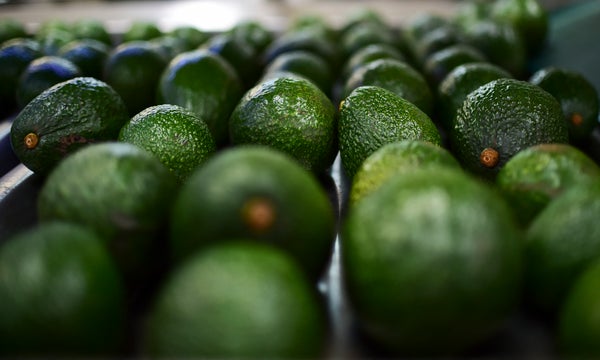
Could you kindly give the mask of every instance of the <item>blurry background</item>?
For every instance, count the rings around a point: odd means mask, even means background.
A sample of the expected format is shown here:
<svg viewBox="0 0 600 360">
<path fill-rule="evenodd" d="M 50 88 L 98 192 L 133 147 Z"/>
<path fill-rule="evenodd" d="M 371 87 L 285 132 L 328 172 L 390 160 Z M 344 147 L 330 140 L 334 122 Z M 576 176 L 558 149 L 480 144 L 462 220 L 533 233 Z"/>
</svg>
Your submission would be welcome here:
<svg viewBox="0 0 600 360">
<path fill-rule="evenodd" d="M 169 28 L 179 25 L 192 25 L 208 31 L 219 31 L 229 27 L 240 20 L 251 18 L 258 20 L 275 29 L 281 28 L 287 20 L 295 16 L 307 13 L 318 13 L 323 15 L 335 25 L 344 19 L 345 15 L 359 7 L 367 6 L 378 11 L 393 24 L 402 24 L 417 13 L 426 12 L 448 15 L 462 2 L 458 0 L 329 0 L 325 1 L 309 0 L 209 0 L 187 1 L 183 0 L 147 1 L 108 1 L 88 0 L 84 1 L 54 0 L 0 0 L 0 17 L 10 17 L 19 19 L 34 27 L 47 19 L 73 19 L 94 17 L 105 22 L 110 30 L 118 32 L 133 19 L 139 19 L 155 21 L 163 28 Z M 540 0 L 548 9 L 552 10 L 584 0 Z"/>
<path fill-rule="evenodd" d="M 32 34 L 43 23 L 49 20 L 61 20 L 72 21 L 84 19 L 100 20 L 110 33 L 121 34 L 136 20 L 153 22 L 163 30 L 170 30 L 181 25 L 189 25 L 208 32 L 224 31 L 243 20 L 257 20 L 271 30 L 281 31 L 295 18 L 304 15 L 318 14 L 335 26 L 342 25 L 349 15 L 367 7 L 375 11 L 392 26 L 402 26 L 419 14 L 425 13 L 450 16 L 467 0 L 276 0 L 130 0 L 87 0 L 83 1 L 59 0 L 0 0 L 0 18 L 12 18 L 22 21 Z M 550 14 L 550 24 L 547 45 L 541 55 L 533 61 L 532 68 L 553 65 L 571 68 L 584 73 L 600 90 L 600 43 L 596 40 L 600 30 L 600 0 L 539 0 Z"/>
</svg>

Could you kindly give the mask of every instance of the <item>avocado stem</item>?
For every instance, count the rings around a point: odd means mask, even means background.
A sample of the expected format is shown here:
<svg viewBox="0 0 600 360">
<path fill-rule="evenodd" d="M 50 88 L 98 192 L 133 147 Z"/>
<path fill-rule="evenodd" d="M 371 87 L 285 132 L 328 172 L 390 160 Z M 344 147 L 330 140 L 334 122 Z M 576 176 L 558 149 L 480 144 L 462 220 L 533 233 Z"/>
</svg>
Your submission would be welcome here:
<svg viewBox="0 0 600 360">
<path fill-rule="evenodd" d="M 275 206 L 270 200 L 262 197 L 255 197 L 248 200 L 244 205 L 242 209 L 242 215 L 244 223 L 252 230 L 257 233 L 263 233 L 269 230 L 275 222 L 276 216 Z"/>
<path fill-rule="evenodd" d="M 33 149 L 37 146 L 39 139 L 36 133 L 28 133 L 24 138 L 24 143 L 27 149 Z"/>
<path fill-rule="evenodd" d="M 488 168 L 492 168 L 496 166 L 498 164 L 499 160 L 499 152 L 492 148 L 486 148 L 481 152 L 480 157 L 480 163 L 484 166 Z"/>
<path fill-rule="evenodd" d="M 572 114 L 570 119 L 572 124 L 576 126 L 578 126 L 582 124 L 583 123 L 583 119 L 582 115 L 576 112 Z"/>
</svg>

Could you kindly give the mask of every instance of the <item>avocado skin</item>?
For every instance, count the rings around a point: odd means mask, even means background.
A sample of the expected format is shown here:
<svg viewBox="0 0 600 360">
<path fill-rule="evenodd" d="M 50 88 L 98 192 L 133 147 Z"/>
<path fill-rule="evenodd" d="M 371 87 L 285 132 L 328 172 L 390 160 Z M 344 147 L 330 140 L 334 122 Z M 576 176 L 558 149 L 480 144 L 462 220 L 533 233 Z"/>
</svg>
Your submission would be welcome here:
<svg viewBox="0 0 600 360">
<path fill-rule="evenodd" d="M 522 261 L 522 237 L 513 220 L 509 209 L 500 196 L 490 187 L 458 169 L 432 167 L 393 177 L 376 191 L 355 204 L 345 219 L 340 236 L 341 260 L 345 290 L 359 325 L 366 335 L 393 355 L 413 357 L 459 356 L 497 331 L 518 306 L 521 285 Z M 449 334 L 450 327 L 457 330 Z"/>
<path fill-rule="evenodd" d="M 170 240 L 172 258 L 175 263 L 183 262 L 193 253 L 210 245 L 233 239 L 262 242 L 283 249 L 294 257 L 310 279 L 317 280 L 326 268 L 335 237 L 336 215 L 331 203 L 319 182 L 307 171 L 303 169 L 284 153 L 259 145 L 241 145 L 224 150 L 213 157 L 197 170 L 181 188 L 175 200 L 170 218 Z M 273 205 L 274 221 L 270 227 L 259 231 L 249 226 L 243 215 L 244 209 L 252 199 L 262 199 Z"/>
<path fill-rule="evenodd" d="M 173 195 L 179 188 L 174 176 L 154 155 L 133 144 L 114 141 L 109 141 L 101 144 L 90 145 L 62 161 L 47 178 L 40 190 L 37 200 L 37 216 L 40 221 L 64 221 L 80 224 L 93 230 L 106 245 L 120 270 L 128 288 L 137 289 L 146 284 L 163 269 L 164 264 L 160 255 L 163 247 L 163 238 L 167 225 L 168 212 L 173 200 Z"/>
<path fill-rule="evenodd" d="M 438 114 L 437 119 L 445 130 L 451 127 L 453 119 L 456 115 L 457 110 L 462 104 L 469 93 L 481 86 L 491 81 L 501 78 L 512 78 L 510 73 L 498 66 L 487 62 L 475 62 L 460 65 L 453 69 L 444 79 L 439 85 L 437 89 L 437 108 Z"/>
<path fill-rule="evenodd" d="M 207 123 L 218 147 L 226 146 L 228 138 L 228 120 L 232 111 L 243 94 L 243 88 L 241 80 L 234 67 L 221 56 L 206 49 L 199 49 L 179 54 L 171 61 L 161 76 L 157 91 L 158 103 L 167 103 L 184 107 L 191 110 L 201 117 Z"/>
<path fill-rule="evenodd" d="M 13 122 L 11 129 L 11 145 L 19 160 L 33 172 L 41 174 L 48 174 L 60 160 L 87 144 L 117 139 L 120 129 L 129 119 L 126 106 L 120 96 L 107 84 L 97 79 L 86 77 L 78 77 L 58 84 L 43 92 L 30 102 L 18 115 Z M 39 139 L 36 148 L 29 149 L 25 144 L 24 138 L 29 133 L 35 133 Z"/>
<path fill-rule="evenodd" d="M 352 177 L 358 170 L 362 162 L 372 153 L 385 144 L 401 140 L 425 140 L 437 145 L 441 145 L 441 136 L 432 120 L 415 105 L 388 90 L 375 86 L 360 86 L 350 93 L 340 105 L 338 130 L 341 161 L 347 176 Z"/>
<path fill-rule="evenodd" d="M 493 180 L 506 162 L 521 150 L 534 145 L 545 143 L 569 143 L 568 130 L 562 116 L 560 105 L 551 95 L 539 87 L 520 80 L 502 78 L 488 83 L 471 92 L 457 111 L 450 132 L 452 150 L 465 168 L 485 179 Z M 482 165 L 479 158 L 482 151 L 487 148 L 494 148 L 499 154 L 498 163 L 490 169 Z"/>
<path fill-rule="evenodd" d="M 600 102 L 598 93 L 593 85 L 581 74 L 575 71 L 551 66 L 539 70 L 533 74 L 529 81 L 547 91 L 559 101 L 567 124 L 571 143 L 582 144 L 590 137 L 594 129 L 598 127 L 598 115 L 600 107 Z M 572 121 L 572 116 L 578 113 L 581 117 L 581 123 L 577 124 Z"/>
<path fill-rule="evenodd" d="M 335 109 L 329 98 L 313 83 L 305 78 L 285 75 L 279 76 L 263 81 L 247 92 L 233 112 L 230 119 L 230 135 L 231 143 L 235 145 L 244 144 L 258 144 L 268 146 L 283 152 L 293 157 L 306 169 L 314 173 L 322 173 L 331 166 L 337 153 L 337 140 L 336 131 L 337 123 Z"/>
</svg>

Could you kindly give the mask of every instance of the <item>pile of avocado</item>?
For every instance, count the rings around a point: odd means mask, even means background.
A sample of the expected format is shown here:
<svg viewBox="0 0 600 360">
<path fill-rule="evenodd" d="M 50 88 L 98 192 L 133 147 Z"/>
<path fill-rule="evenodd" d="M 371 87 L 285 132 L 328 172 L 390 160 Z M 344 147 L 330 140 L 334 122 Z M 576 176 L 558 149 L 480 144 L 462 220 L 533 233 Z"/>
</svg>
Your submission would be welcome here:
<svg viewBox="0 0 600 360">
<path fill-rule="evenodd" d="M 549 15 L 538 0 L 475 0 L 462 2 L 450 18 L 424 12 L 398 26 L 368 7 L 355 12 L 336 28 L 319 14 L 291 18 L 287 27 L 276 31 L 250 19 L 216 35 L 188 25 L 166 30 L 153 23 L 136 21 L 123 34 L 111 34 L 99 20 L 47 21 L 30 34 L 22 22 L 0 19 L 0 116 L 11 119 L 10 142 L 15 155 L 39 180 L 34 225 L 0 240 L 0 357 L 265 358 L 327 358 L 349 353 L 359 357 L 415 357 L 524 356 L 523 351 L 541 351 L 540 356 L 600 357 L 600 211 L 600 165 L 585 149 L 597 141 L 599 96 L 593 85 L 577 70 L 555 67 L 532 69 L 528 64 L 548 45 Z M 532 344 L 502 346 L 503 339 L 523 320 L 542 325 L 549 341 L 541 350 Z M 340 336 L 347 336 L 352 349 L 339 349 Z"/>
</svg>

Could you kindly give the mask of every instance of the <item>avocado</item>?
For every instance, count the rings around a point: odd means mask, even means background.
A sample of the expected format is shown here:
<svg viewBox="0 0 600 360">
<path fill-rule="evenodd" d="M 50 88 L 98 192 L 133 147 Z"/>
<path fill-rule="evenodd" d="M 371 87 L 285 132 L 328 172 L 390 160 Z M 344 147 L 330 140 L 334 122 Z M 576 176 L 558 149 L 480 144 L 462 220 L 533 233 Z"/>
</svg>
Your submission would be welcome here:
<svg viewBox="0 0 600 360">
<path fill-rule="evenodd" d="M 140 41 L 130 41 L 122 43 L 111 51 L 105 62 L 103 74 L 103 79 L 107 83 L 121 96 L 127 107 L 130 117 L 146 108 L 156 104 L 156 90 L 158 86 L 161 75 L 167 65 L 167 59 L 160 53 L 159 48 L 148 41 Z"/>
<path fill-rule="evenodd" d="M 259 55 L 251 45 L 243 41 L 230 33 L 225 33 L 212 36 L 201 47 L 221 56 L 224 59 L 235 69 L 245 89 L 252 87 L 258 79 L 263 70 Z"/>
<path fill-rule="evenodd" d="M 591 183 L 584 183 L 572 187 L 549 203 L 532 222 L 526 231 L 525 246 L 525 303 L 530 311 L 547 316 L 551 319 L 555 317 L 563 306 L 569 291 L 580 274 L 599 259 L 600 253 L 600 228 L 597 215 L 600 210 L 600 181 L 597 180 Z"/>
<path fill-rule="evenodd" d="M 458 110 L 449 134 L 452 151 L 465 168 L 485 179 L 493 180 L 507 161 L 520 151 L 528 147 L 543 143 L 568 143 L 568 132 L 559 103 L 554 97 L 539 87 L 524 81 L 508 78 L 501 78 L 483 85 L 467 95 L 462 105 Z"/>
<path fill-rule="evenodd" d="M 104 66 L 111 50 L 109 46 L 99 40 L 91 39 L 83 39 L 79 40 L 75 40 L 61 47 L 57 55 L 72 62 L 81 70 L 82 76 L 93 77 L 100 80 L 103 80 L 103 76 Z"/>
<path fill-rule="evenodd" d="M 327 319 L 318 295 L 313 286 L 309 283 L 294 259 L 279 249 L 263 244 L 246 241 L 242 238 L 229 240 L 192 255 L 189 260 L 175 270 L 158 291 L 157 298 L 142 327 L 143 332 L 141 354 L 149 358 L 232 359 L 270 358 L 275 359 L 314 359 L 323 358 L 327 345 Z"/>
<path fill-rule="evenodd" d="M 449 46 L 460 44 L 465 42 L 465 36 L 463 30 L 454 24 L 446 24 L 448 25 L 440 26 L 424 34 L 420 41 L 414 44 L 413 54 L 414 62 L 418 64 L 423 64 L 430 55 Z"/>
<path fill-rule="evenodd" d="M 539 86 L 556 98 L 559 102 L 568 128 L 570 141 L 577 144 L 581 144 L 590 139 L 592 133 L 598 126 L 599 100 L 599 96 L 598 92 L 592 83 L 582 74 L 574 70 L 572 70 L 551 66 L 540 69 L 533 74 L 529 80 L 533 84 Z"/>
<path fill-rule="evenodd" d="M 124 32 L 121 37 L 121 43 L 132 41 L 147 41 L 152 39 L 157 38 L 163 35 L 163 31 L 158 27 L 157 23 L 152 21 L 140 20 L 136 20 L 130 23 L 128 28 Z"/>
<path fill-rule="evenodd" d="M 264 243 L 282 249 L 296 260 L 305 274 L 315 282 L 322 276 L 332 253 L 336 226 L 335 211 L 324 189 L 313 174 L 300 166 L 294 159 L 279 151 L 260 145 L 240 145 L 220 151 L 194 172 L 176 197 L 171 215 L 169 240 L 172 258 L 177 263 L 183 262 L 194 253 L 214 244 L 222 243 L 233 238 Z"/>
<path fill-rule="evenodd" d="M 525 227 L 552 201 L 566 191 L 576 185 L 600 179 L 600 168 L 593 159 L 571 144 L 540 144 L 523 149 L 510 159 L 499 172 L 495 183 L 511 206 L 520 223 Z"/>
<path fill-rule="evenodd" d="M 301 50 L 296 50 L 283 53 L 273 59 L 273 61 L 266 67 L 263 76 L 283 71 L 298 74 L 310 80 L 317 85 L 322 92 L 331 97 L 333 90 L 334 79 L 332 74 L 326 61 L 316 54 L 312 52 Z"/>
<path fill-rule="evenodd" d="M 110 34 L 106 26 L 103 22 L 98 19 L 89 18 L 86 18 L 75 21 L 72 26 L 75 37 L 79 40 L 93 40 L 101 42 L 110 48 L 112 47 L 114 42 L 113 35 Z"/>
<path fill-rule="evenodd" d="M 58 56 L 43 56 L 32 61 L 24 70 L 19 79 L 17 86 L 17 104 L 21 109 L 42 92 L 47 89 L 56 84 L 83 75 L 79 67 L 69 60 Z"/>
<path fill-rule="evenodd" d="M 481 20 L 470 25 L 465 31 L 466 43 L 481 51 L 487 60 L 492 63 L 501 67 L 511 73 L 513 77 L 521 79 L 526 75 L 527 54 L 525 45 L 520 35 L 511 24 L 490 20 Z"/>
<path fill-rule="evenodd" d="M 441 136 L 431 118 L 422 111 L 414 104 L 390 91 L 378 86 L 360 86 L 351 92 L 340 104 L 338 130 L 340 157 L 346 175 L 351 179 L 365 159 L 382 146 L 388 143 L 403 140 L 425 140 L 437 145 L 441 145 Z"/>
<path fill-rule="evenodd" d="M 343 33 L 340 37 L 340 44 L 341 54 L 344 59 L 347 59 L 362 47 L 373 44 L 384 44 L 392 46 L 396 44 L 395 34 L 387 24 L 376 22 L 366 22 L 357 24 Z"/>
<path fill-rule="evenodd" d="M 430 116 L 433 116 L 434 100 L 433 94 L 425 77 L 417 70 L 404 61 L 393 59 L 378 59 L 370 62 L 356 69 L 346 81 L 344 84 L 343 98 L 347 96 L 355 89 L 360 86 L 378 86 L 391 91 L 404 99 L 409 101 L 415 105 L 421 110 Z"/>
<path fill-rule="evenodd" d="M 437 89 L 437 118 L 446 131 L 451 127 L 453 119 L 456 115 L 458 108 L 462 106 L 464 100 L 469 93 L 481 86 L 491 81 L 501 78 L 512 78 L 512 74 L 498 66 L 486 61 L 463 64 L 456 67 L 442 80 Z"/>
<path fill-rule="evenodd" d="M 229 122 L 230 137 L 232 145 L 249 144 L 258 144 L 268 146 L 283 152 L 296 159 L 301 166 L 316 174 L 323 174 L 332 164 L 337 152 L 336 123 L 335 109 L 330 99 L 313 82 L 302 77 L 281 74 L 260 82 L 246 93 L 232 112 Z"/>
<path fill-rule="evenodd" d="M 31 61 L 44 55 L 43 54 L 40 43 L 32 39 L 18 38 L 3 42 L 0 48 L 0 116 L 6 116 L 17 110 L 16 91 L 19 78 L 21 74 Z"/>
<path fill-rule="evenodd" d="M 572 358 L 596 358 L 600 356 L 600 347 L 597 340 L 600 335 L 600 323 L 598 317 L 596 317 L 600 300 L 600 263 L 594 262 L 584 271 L 577 277 L 568 293 L 567 298 L 564 304 L 559 311 L 558 332 L 558 346 L 561 356 Z"/>
<path fill-rule="evenodd" d="M 24 38 L 29 37 L 24 23 L 20 20 L 15 19 L 11 18 L 4 18 L 0 20 L 0 45 L 7 41 L 18 38 Z"/>
<path fill-rule="evenodd" d="M 377 346 L 393 357 L 427 356 L 461 357 L 471 349 L 488 339 L 500 329 L 516 310 L 520 299 L 522 264 L 522 248 L 521 235 L 508 207 L 500 196 L 490 187 L 467 174 L 461 168 L 431 167 L 392 177 L 372 193 L 351 207 L 342 225 L 340 240 L 342 275 L 350 307 L 355 315 L 358 328 Z"/>
<path fill-rule="evenodd" d="M 128 288 L 132 294 L 152 282 L 167 260 L 163 253 L 164 237 L 166 230 L 168 215 L 178 185 L 174 176 L 160 161 L 157 157 L 138 146 L 128 143 L 112 141 L 101 143 L 91 144 L 69 156 L 59 163 L 48 176 L 40 190 L 37 199 L 37 214 L 40 222 L 63 221 L 85 226 L 96 234 L 111 253 Z"/>
<path fill-rule="evenodd" d="M 401 50 L 394 46 L 386 44 L 369 44 L 355 51 L 344 63 L 342 71 L 340 75 L 342 80 L 347 80 L 354 70 L 361 66 L 366 64 L 371 61 L 386 58 L 393 58 L 404 62 L 407 59 Z"/>
<path fill-rule="evenodd" d="M 349 196 L 349 205 L 352 206 L 361 199 L 377 190 L 387 181 L 397 176 L 411 173 L 416 170 L 433 167 L 447 167 L 460 168 L 459 163 L 448 150 L 440 146 L 421 140 L 401 140 L 403 141 L 392 142 L 384 145 L 365 159 L 352 181 Z"/>
<path fill-rule="evenodd" d="M 124 103 L 120 96 L 106 83 L 90 77 L 77 77 L 57 84 L 44 91 L 25 106 L 14 120 L 11 126 L 11 145 L 15 153 L 21 162 L 34 172 L 46 175 L 64 158 L 78 149 L 89 144 L 117 139 L 120 129 L 129 119 L 128 113 Z"/>
<path fill-rule="evenodd" d="M 0 356 L 4 358 L 49 357 L 116 357 L 124 344 L 126 321 L 126 299 L 122 280 L 111 256 L 97 235 L 87 227 L 65 222 L 48 222 L 34 225 L 8 238 L 0 247 L 0 296 L 2 303 L 0 314 Z"/>
<path fill-rule="evenodd" d="M 484 54 L 479 49 L 465 43 L 458 43 L 460 44 L 451 45 L 434 52 L 426 58 L 424 63 L 422 65 L 422 71 L 432 88 L 436 88 L 447 75 L 449 73 L 456 67 L 463 64 L 475 62 L 483 62 L 488 61 Z"/>
<path fill-rule="evenodd" d="M 549 31 L 549 16 L 548 12 L 540 0 L 497 0 L 492 5 L 490 16 L 497 21 L 501 22 L 505 22 L 513 26 L 524 41 L 527 57 L 530 58 L 540 52 L 546 44 Z"/>
<path fill-rule="evenodd" d="M 182 42 L 183 51 L 189 51 L 197 48 L 204 44 L 211 36 L 209 33 L 194 26 L 188 25 L 179 25 L 174 28 L 164 35 L 173 37 L 177 39 Z"/>
<path fill-rule="evenodd" d="M 147 108 L 134 116 L 121 129 L 118 137 L 119 141 L 131 143 L 145 149 L 155 155 L 168 168 L 172 171 L 175 176 L 181 183 L 185 182 L 195 169 L 216 152 L 216 145 L 208 126 L 201 118 L 190 110 L 181 107 L 177 105 L 161 104 Z"/>
<path fill-rule="evenodd" d="M 262 61 L 265 66 L 272 62 L 274 58 L 285 52 L 296 50 L 302 50 L 314 53 L 324 59 L 329 65 L 330 71 L 335 75 L 342 61 L 338 44 L 334 42 L 330 39 L 325 37 L 317 30 L 309 28 L 305 28 L 295 31 L 288 31 L 281 34 L 275 38 L 264 51 L 262 57 Z"/>
<path fill-rule="evenodd" d="M 224 147 L 228 142 L 229 117 L 243 94 L 243 84 L 234 67 L 221 56 L 206 49 L 198 49 L 181 53 L 172 59 L 160 76 L 157 92 L 157 102 L 178 105 L 193 111 L 206 122 L 218 147 Z"/>
</svg>

